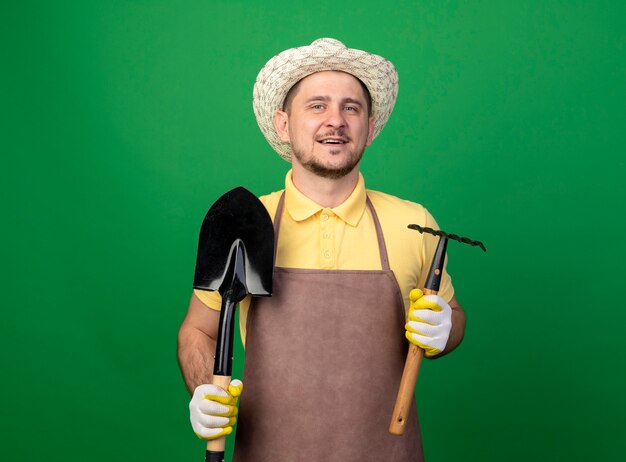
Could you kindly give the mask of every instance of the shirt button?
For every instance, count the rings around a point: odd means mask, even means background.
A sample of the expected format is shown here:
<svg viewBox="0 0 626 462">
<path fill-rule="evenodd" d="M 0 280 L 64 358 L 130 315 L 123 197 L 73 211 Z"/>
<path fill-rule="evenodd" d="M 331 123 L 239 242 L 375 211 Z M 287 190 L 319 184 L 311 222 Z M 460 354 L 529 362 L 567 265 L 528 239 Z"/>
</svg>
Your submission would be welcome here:
<svg viewBox="0 0 626 462">
<path fill-rule="evenodd" d="M 327 239 L 330 238 L 330 234 L 328 233 L 324 233 L 323 236 L 323 238 Z"/>
<path fill-rule="evenodd" d="M 323 252 L 324 257 L 327 259 L 331 258 L 330 257 L 330 252 L 327 250 Z"/>
<path fill-rule="evenodd" d="M 322 213 L 321 218 L 323 221 L 327 221 L 329 217 L 327 214 L 323 214 Z"/>
</svg>

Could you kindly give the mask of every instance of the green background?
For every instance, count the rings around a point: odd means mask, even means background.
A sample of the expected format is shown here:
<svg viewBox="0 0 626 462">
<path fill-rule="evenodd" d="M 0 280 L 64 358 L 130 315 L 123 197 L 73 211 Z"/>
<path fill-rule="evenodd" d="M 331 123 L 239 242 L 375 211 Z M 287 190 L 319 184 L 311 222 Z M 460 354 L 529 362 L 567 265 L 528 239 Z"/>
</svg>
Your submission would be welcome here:
<svg viewBox="0 0 626 462">
<path fill-rule="evenodd" d="M 223 191 L 242 184 L 259 195 L 281 188 L 287 166 L 264 141 L 251 110 L 252 84 L 262 65 L 277 52 L 327 36 L 391 59 L 400 74 L 399 100 L 388 125 L 366 154 L 362 167 L 367 186 L 422 203 L 434 213 L 443 229 L 484 241 L 489 253 L 451 243 L 449 269 L 469 318 L 465 343 L 453 355 L 424 365 L 417 390 L 427 458 L 431 461 L 624 461 L 626 424 L 624 340 L 624 189 L 625 117 L 624 1 L 497 1 L 333 2 L 138 1 L 4 2 L 0 5 L 2 210 L 1 435 L 3 461 L 202 460 L 204 444 L 193 435 L 188 422 L 188 398 L 175 361 L 176 334 L 190 295 L 199 225 L 208 207 Z M 236 373 L 240 375 L 243 353 L 238 347 Z"/>
</svg>

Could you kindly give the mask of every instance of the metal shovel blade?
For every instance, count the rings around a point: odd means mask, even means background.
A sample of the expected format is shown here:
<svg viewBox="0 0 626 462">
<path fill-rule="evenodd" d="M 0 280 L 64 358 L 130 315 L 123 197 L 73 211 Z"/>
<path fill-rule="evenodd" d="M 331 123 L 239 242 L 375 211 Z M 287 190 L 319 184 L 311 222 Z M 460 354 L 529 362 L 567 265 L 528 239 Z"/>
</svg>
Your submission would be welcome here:
<svg viewBox="0 0 626 462">
<path fill-rule="evenodd" d="M 200 233 L 193 286 L 197 289 L 223 292 L 232 281 L 229 281 L 229 261 L 236 257 L 243 261 L 245 276 L 244 283 L 246 293 L 258 296 L 270 296 L 272 291 L 272 279 L 274 252 L 274 231 L 271 219 L 263 204 L 249 191 L 242 187 L 238 187 L 222 195 L 211 207 L 204 218 Z"/>
</svg>

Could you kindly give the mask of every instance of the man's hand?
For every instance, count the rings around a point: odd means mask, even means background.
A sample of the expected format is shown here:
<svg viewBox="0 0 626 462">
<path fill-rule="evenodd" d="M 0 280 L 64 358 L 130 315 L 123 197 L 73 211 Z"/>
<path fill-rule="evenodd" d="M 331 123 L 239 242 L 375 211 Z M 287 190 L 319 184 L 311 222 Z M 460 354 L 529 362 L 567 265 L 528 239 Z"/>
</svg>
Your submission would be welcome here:
<svg viewBox="0 0 626 462">
<path fill-rule="evenodd" d="M 418 289 L 413 289 L 410 294 L 410 300 L 411 302 L 406 327 L 406 336 L 409 341 L 414 344 L 425 350 L 425 355 L 428 357 L 436 356 L 445 349 L 452 326 L 452 310 L 447 302 L 437 295 L 428 295 L 424 296 L 422 291 Z"/>
<path fill-rule="evenodd" d="M 190 419 L 194 431 L 199 438 L 206 440 L 212 440 L 232 433 L 232 426 L 236 423 L 237 407 L 237 400 L 243 389 L 243 383 L 239 380 L 232 380 L 227 391 L 226 391 L 216 385 L 208 384 L 199 385 L 195 390 L 189 406 L 190 410 Z"/>
</svg>

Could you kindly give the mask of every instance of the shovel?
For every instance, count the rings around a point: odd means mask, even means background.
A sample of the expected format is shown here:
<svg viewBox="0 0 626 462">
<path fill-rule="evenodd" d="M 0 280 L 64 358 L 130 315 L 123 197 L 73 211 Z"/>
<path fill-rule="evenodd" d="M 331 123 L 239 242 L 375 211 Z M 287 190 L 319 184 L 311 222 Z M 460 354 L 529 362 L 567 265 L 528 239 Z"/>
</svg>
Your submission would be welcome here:
<svg viewBox="0 0 626 462">
<path fill-rule="evenodd" d="M 234 317 L 236 305 L 249 294 L 256 296 L 271 296 L 274 259 L 274 230 L 271 218 L 262 203 L 250 192 L 242 187 L 238 187 L 222 195 L 211 207 L 207 213 L 201 227 L 193 288 L 203 290 L 218 291 L 222 299 L 212 383 L 227 391 L 232 373 L 232 360 L 234 329 Z M 225 436 L 208 442 L 205 462 L 224 462 Z"/>
</svg>

